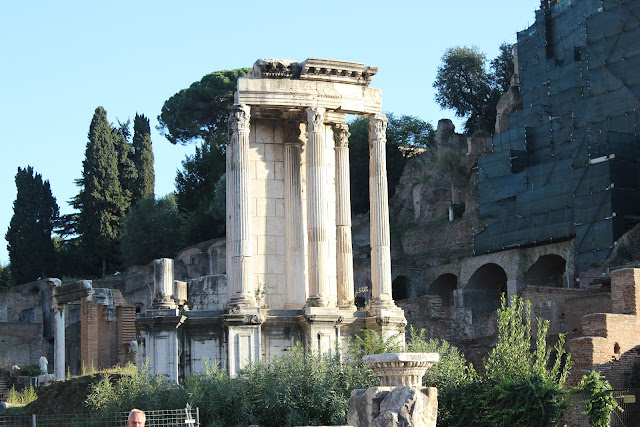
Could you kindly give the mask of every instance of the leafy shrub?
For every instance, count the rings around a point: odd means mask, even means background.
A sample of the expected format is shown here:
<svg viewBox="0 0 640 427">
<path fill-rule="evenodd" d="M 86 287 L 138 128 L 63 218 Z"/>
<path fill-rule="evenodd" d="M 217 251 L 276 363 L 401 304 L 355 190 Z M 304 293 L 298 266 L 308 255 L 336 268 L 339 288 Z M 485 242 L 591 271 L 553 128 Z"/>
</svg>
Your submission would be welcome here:
<svg viewBox="0 0 640 427">
<path fill-rule="evenodd" d="M 566 408 L 565 393 L 562 387 L 567 377 L 571 363 L 569 356 L 563 351 L 564 336 L 553 349 L 547 346 L 546 339 L 549 321 L 539 320 L 535 345 L 532 349 L 531 340 L 530 304 L 517 297 L 513 297 L 508 307 L 503 296 L 501 307 L 497 312 L 498 330 L 498 340 L 496 346 L 486 360 L 484 376 L 475 378 L 472 382 L 453 387 L 442 394 L 439 403 L 439 425 L 462 426 L 555 426 L 561 421 Z"/>
<path fill-rule="evenodd" d="M 355 389 L 365 388 L 374 385 L 370 370 L 366 370 L 360 365 L 347 363 L 342 365 L 337 356 L 322 355 L 296 346 L 284 355 L 276 357 L 271 363 L 255 363 L 242 372 L 240 380 L 245 381 L 251 392 L 246 397 L 251 403 L 253 414 L 261 426 L 274 427 L 300 425 L 328 425 L 345 424 L 351 391 Z"/>
<path fill-rule="evenodd" d="M 477 379 L 477 374 L 472 365 L 469 365 L 461 352 L 455 347 L 446 341 L 436 339 L 424 340 L 425 330 L 423 329 L 418 332 L 415 328 L 411 327 L 409 333 L 410 339 L 407 345 L 407 351 L 415 353 L 438 353 L 440 357 L 439 361 L 427 370 L 423 378 L 423 385 L 428 386 L 437 387 L 440 394 L 445 393 L 450 390 L 470 383 Z"/>
<path fill-rule="evenodd" d="M 102 414 L 109 415 L 114 413 L 128 411 L 133 408 L 139 408 L 143 410 L 176 409 L 183 408 L 188 401 L 188 393 L 183 387 L 167 382 L 160 374 L 150 375 L 145 374 L 146 368 L 132 375 L 114 375 L 104 374 L 100 382 L 92 388 L 85 404 L 91 409 Z"/>
<path fill-rule="evenodd" d="M 575 388 L 574 392 L 582 395 L 582 399 L 586 409 L 583 413 L 589 415 L 591 426 L 598 427 L 609 427 L 611 414 L 615 409 L 619 407 L 613 395 L 611 385 L 598 371 L 591 371 L 589 374 L 584 376 L 579 385 Z"/>
<path fill-rule="evenodd" d="M 36 400 L 37 398 L 37 392 L 35 388 L 30 385 L 20 392 L 15 389 L 15 386 L 10 389 L 8 393 L 7 399 L 7 403 L 14 405 L 26 405 Z"/>
</svg>

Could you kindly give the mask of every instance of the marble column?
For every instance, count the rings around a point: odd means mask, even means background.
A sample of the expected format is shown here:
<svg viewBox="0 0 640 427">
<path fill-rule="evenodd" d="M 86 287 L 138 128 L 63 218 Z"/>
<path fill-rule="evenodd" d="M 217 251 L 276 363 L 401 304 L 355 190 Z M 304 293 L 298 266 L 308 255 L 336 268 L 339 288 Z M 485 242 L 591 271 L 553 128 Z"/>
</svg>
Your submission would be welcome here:
<svg viewBox="0 0 640 427">
<path fill-rule="evenodd" d="M 300 138 L 301 131 L 299 122 L 287 121 L 285 125 L 284 158 L 285 201 L 285 252 L 287 297 L 284 308 L 300 308 L 304 306 L 307 293 L 306 284 L 304 278 L 304 231 L 302 197 L 301 157 L 302 144 Z"/>
<path fill-rule="evenodd" d="M 336 236 L 337 290 L 339 307 L 350 307 L 354 305 L 354 297 L 353 257 L 352 244 L 351 219 L 349 157 L 348 139 L 350 135 L 347 124 L 335 124 L 334 128 L 336 185 Z"/>
<path fill-rule="evenodd" d="M 227 213 L 230 229 L 227 233 L 227 248 L 230 259 L 228 273 L 231 273 L 229 284 L 233 293 L 229 303 L 230 308 L 255 307 L 256 303 L 253 287 L 252 253 L 251 206 L 249 144 L 250 107 L 246 105 L 234 105 L 229 120 L 229 143 L 227 149 Z"/>
<path fill-rule="evenodd" d="M 307 117 L 307 133 L 308 139 L 306 152 L 307 190 L 307 217 L 308 249 L 309 297 L 306 304 L 311 307 L 324 307 L 328 306 L 326 269 L 327 253 L 326 207 L 323 199 L 326 192 L 326 187 L 324 153 L 324 134 L 325 130 L 324 119 L 325 109 L 321 107 L 308 107 L 306 111 Z"/>
<path fill-rule="evenodd" d="M 46 279 L 47 283 L 52 289 L 52 307 L 54 318 L 54 371 L 55 379 L 60 381 L 65 379 L 65 304 L 58 301 L 57 291 L 61 285 L 61 280 L 53 278 L 55 279 Z"/>
<path fill-rule="evenodd" d="M 387 176 L 386 169 L 386 154 L 385 150 L 387 121 L 385 115 L 375 114 L 369 118 L 369 137 L 370 159 L 369 181 L 370 195 L 370 222 L 371 244 L 371 272 L 373 308 L 390 308 L 395 307 L 392 297 L 392 290 L 390 252 L 390 241 Z"/>
</svg>

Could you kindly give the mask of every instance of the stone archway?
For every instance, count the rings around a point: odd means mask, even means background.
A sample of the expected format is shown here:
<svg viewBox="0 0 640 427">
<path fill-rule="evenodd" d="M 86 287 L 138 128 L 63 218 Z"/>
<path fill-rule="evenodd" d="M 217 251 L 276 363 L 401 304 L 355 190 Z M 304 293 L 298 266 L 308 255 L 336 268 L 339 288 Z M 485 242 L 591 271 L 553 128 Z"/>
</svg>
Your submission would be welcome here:
<svg viewBox="0 0 640 427">
<path fill-rule="evenodd" d="M 529 269 L 525 275 L 524 281 L 525 285 L 534 286 L 540 286 L 555 287 L 559 288 L 566 287 L 565 273 L 566 271 L 566 263 L 565 259 L 558 255 L 551 254 L 549 255 L 541 255 L 538 259 Z"/>
<path fill-rule="evenodd" d="M 458 283 L 458 279 L 456 275 L 450 273 L 446 273 L 441 275 L 433 281 L 428 290 L 427 295 L 435 295 L 439 296 L 442 300 L 442 306 L 449 306 L 453 305 L 454 301 L 453 296 L 453 292 L 457 289 Z"/>
<path fill-rule="evenodd" d="M 474 315 L 481 314 L 490 313 L 499 308 L 501 295 L 507 292 L 507 277 L 506 273 L 502 267 L 493 263 L 489 263 L 481 266 L 472 275 L 464 289 L 464 306 L 471 309 Z"/>
<path fill-rule="evenodd" d="M 411 286 L 411 280 L 407 276 L 401 275 L 392 281 L 392 297 L 394 301 L 402 300 L 405 299 L 410 298 L 411 292 L 410 294 Z"/>
</svg>

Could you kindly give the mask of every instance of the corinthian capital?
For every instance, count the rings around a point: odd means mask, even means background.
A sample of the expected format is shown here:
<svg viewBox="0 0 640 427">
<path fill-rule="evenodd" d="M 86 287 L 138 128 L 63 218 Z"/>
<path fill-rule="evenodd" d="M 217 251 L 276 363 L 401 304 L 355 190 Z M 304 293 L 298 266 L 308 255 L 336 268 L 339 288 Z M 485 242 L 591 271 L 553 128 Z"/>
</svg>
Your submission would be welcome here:
<svg viewBox="0 0 640 427">
<path fill-rule="evenodd" d="M 300 123 L 292 120 L 285 121 L 284 132 L 285 137 L 284 140 L 284 144 L 300 144 L 300 138 L 301 134 Z"/>
<path fill-rule="evenodd" d="M 307 119 L 307 126 L 309 132 L 320 132 L 322 129 L 324 118 L 325 108 L 321 107 L 309 107 L 306 109 Z"/>
<path fill-rule="evenodd" d="M 347 148 L 348 146 L 350 134 L 349 129 L 349 125 L 341 123 L 339 124 L 335 124 L 333 128 L 334 133 L 335 145 L 338 148 Z"/>
<path fill-rule="evenodd" d="M 229 123 L 229 127 L 231 132 L 242 131 L 248 131 L 249 127 L 250 119 L 250 106 L 242 104 L 237 104 L 232 107 Z"/>
<path fill-rule="evenodd" d="M 370 116 L 369 123 L 369 132 L 371 141 L 381 141 L 384 143 L 386 142 L 386 138 L 387 120 L 386 116 L 379 114 L 375 114 Z"/>
</svg>

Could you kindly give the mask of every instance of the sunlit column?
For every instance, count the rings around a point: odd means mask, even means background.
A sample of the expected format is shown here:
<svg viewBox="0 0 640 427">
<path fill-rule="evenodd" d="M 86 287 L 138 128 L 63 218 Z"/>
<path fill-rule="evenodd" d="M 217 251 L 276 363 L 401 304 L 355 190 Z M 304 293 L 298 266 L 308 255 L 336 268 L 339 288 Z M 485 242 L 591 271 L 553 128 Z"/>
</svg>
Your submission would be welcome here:
<svg viewBox="0 0 640 427">
<path fill-rule="evenodd" d="M 234 307 L 255 306 L 256 302 L 253 291 L 252 272 L 252 250 L 250 173 L 249 146 L 250 107 L 245 105 L 234 105 L 229 120 L 229 143 L 227 149 L 227 191 L 227 214 L 232 225 L 228 231 L 228 249 L 230 256 L 230 267 L 231 277 L 229 283 L 233 290 L 233 295 L 230 301 L 229 305 Z"/>
<path fill-rule="evenodd" d="M 353 256 L 352 249 L 351 215 L 350 192 L 349 157 L 348 139 L 350 135 L 347 124 L 335 124 L 334 128 L 336 185 L 336 242 L 337 284 L 338 306 L 343 307 L 353 306 L 354 302 Z"/>
<path fill-rule="evenodd" d="M 309 283 L 310 295 L 306 304 L 313 307 L 323 307 L 328 305 L 326 267 L 327 249 L 326 210 L 323 198 L 326 193 L 324 154 L 324 117 L 325 109 L 321 107 L 308 107 L 306 111 L 307 115 L 307 133 L 308 139 L 306 152 L 307 162 L 307 209 L 308 221 L 307 226 L 309 249 L 308 261 Z"/>
</svg>

